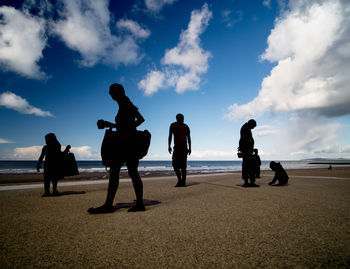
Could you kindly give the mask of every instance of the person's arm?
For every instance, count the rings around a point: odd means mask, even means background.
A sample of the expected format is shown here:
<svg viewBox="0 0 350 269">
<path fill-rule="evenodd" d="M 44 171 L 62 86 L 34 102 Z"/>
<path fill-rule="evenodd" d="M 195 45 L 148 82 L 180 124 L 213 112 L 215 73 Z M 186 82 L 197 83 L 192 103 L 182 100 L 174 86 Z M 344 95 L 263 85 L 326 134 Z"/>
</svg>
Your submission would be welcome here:
<svg viewBox="0 0 350 269">
<path fill-rule="evenodd" d="M 41 164 L 45 155 L 45 145 L 42 149 L 41 155 L 40 156 L 37 162 L 37 172 L 40 172 L 41 166 Z"/>
<path fill-rule="evenodd" d="M 116 124 L 114 123 L 113 123 L 106 121 L 102 120 L 98 120 L 97 124 L 98 128 L 99 129 L 103 129 L 107 127 L 108 128 L 116 128 Z"/>
<path fill-rule="evenodd" d="M 276 171 L 273 179 L 273 180 L 267 184 L 271 185 L 275 184 L 275 183 L 277 180 L 277 174 Z"/>
<path fill-rule="evenodd" d="M 67 145 L 63 153 L 65 154 L 69 154 L 68 153 L 71 147 L 70 145 Z"/>
<path fill-rule="evenodd" d="M 137 127 L 143 123 L 145 121 L 143 117 L 136 108 L 136 113 L 135 117 L 136 119 L 135 123 L 136 127 Z"/>
<path fill-rule="evenodd" d="M 190 129 L 188 129 L 188 133 L 187 137 L 188 147 L 189 145 L 188 155 L 192 154 L 191 153 L 191 142 Z"/>
<path fill-rule="evenodd" d="M 171 145 L 172 139 L 172 135 L 173 133 L 172 126 L 171 124 L 169 129 L 168 144 L 168 151 L 171 155 L 172 151 Z"/>
</svg>

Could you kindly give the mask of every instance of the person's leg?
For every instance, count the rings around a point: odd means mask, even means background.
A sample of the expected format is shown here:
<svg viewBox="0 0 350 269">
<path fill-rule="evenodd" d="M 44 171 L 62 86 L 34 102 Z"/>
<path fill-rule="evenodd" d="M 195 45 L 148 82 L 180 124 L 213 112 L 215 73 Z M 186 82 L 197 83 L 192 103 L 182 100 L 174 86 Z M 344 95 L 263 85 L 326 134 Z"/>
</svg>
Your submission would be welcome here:
<svg viewBox="0 0 350 269">
<path fill-rule="evenodd" d="M 46 197 L 51 195 L 50 190 L 50 180 L 46 178 L 44 178 L 44 195 L 43 193 L 42 197 Z"/>
<path fill-rule="evenodd" d="M 247 159 L 243 157 L 242 162 L 242 178 L 244 181 L 244 185 L 242 186 L 247 186 L 249 185 L 248 180 L 249 175 L 248 174 L 248 161 Z"/>
<path fill-rule="evenodd" d="M 88 211 L 89 213 L 94 214 L 105 213 L 109 213 L 113 212 L 113 203 L 119 184 L 119 173 L 122 164 L 117 165 L 110 168 L 110 175 L 108 187 L 106 200 L 104 204 L 102 206 L 95 208 L 89 208 Z"/>
<path fill-rule="evenodd" d="M 255 184 L 255 173 L 256 173 L 254 160 L 250 159 L 248 159 L 248 165 L 247 167 L 248 171 L 247 171 L 250 181 L 250 186 L 259 186 Z"/>
<path fill-rule="evenodd" d="M 258 166 L 257 169 L 256 178 L 260 178 L 260 166 Z"/>
<path fill-rule="evenodd" d="M 54 179 L 52 180 L 53 190 L 52 194 L 54 195 L 58 195 L 59 194 L 57 190 L 57 181 L 58 180 Z"/>
<path fill-rule="evenodd" d="M 115 196 L 116 193 L 119 185 L 119 174 L 121 166 L 122 165 L 118 165 L 110 168 L 110 176 L 107 193 L 106 200 L 104 205 L 108 207 L 112 207 Z"/>
<path fill-rule="evenodd" d="M 182 180 L 181 176 L 181 172 L 179 162 L 179 152 L 178 148 L 174 147 L 174 149 L 172 157 L 172 164 L 173 168 L 178 180 L 176 185 L 174 186 L 176 187 L 180 187 L 181 185 Z"/>
<path fill-rule="evenodd" d="M 136 196 L 136 205 L 130 209 L 128 210 L 131 211 L 145 211 L 145 208 L 143 202 L 143 184 L 140 176 L 138 172 L 138 165 L 139 161 L 137 160 L 131 160 L 126 162 L 126 163 L 128 170 L 129 175 L 132 180 Z"/>
<path fill-rule="evenodd" d="M 186 182 L 187 168 L 187 154 L 188 150 L 186 148 L 186 150 L 183 154 L 181 162 L 182 162 L 181 173 L 182 176 L 181 181 L 181 186 L 186 186 Z"/>
<path fill-rule="evenodd" d="M 180 167 L 179 169 L 176 165 L 174 166 L 173 164 L 174 171 L 177 177 L 178 181 L 176 185 L 174 186 L 177 187 L 181 186 L 182 180 L 181 176 L 181 172 Z"/>
<path fill-rule="evenodd" d="M 181 168 L 180 171 L 181 169 L 181 181 L 180 185 L 183 187 L 186 186 L 186 176 L 187 172 L 186 165 L 185 163 Z"/>
</svg>

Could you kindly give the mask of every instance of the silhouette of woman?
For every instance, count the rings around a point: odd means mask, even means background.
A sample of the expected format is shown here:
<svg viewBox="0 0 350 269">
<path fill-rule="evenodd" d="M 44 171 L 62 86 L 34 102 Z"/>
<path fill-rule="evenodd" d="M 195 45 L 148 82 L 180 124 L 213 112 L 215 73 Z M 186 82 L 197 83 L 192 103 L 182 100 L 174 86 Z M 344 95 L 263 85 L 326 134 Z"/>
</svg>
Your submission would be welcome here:
<svg viewBox="0 0 350 269">
<path fill-rule="evenodd" d="M 109 86 L 109 93 L 113 100 L 114 100 L 118 103 L 119 109 L 115 119 L 115 123 L 108 122 L 100 119 L 97 123 L 99 129 L 103 129 L 107 127 L 113 127 L 117 129 L 119 139 L 118 143 L 121 148 L 116 157 L 116 160 L 110 168 L 110 176 L 106 200 L 102 206 L 95 208 L 91 208 L 87 211 L 92 214 L 105 213 L 113 212 L 113 201 L 119 185 L 119 174 L 122 164 L 126 163 L 129 175 L 132 180 L 136 196 L 136 205 L 128 210 L 129 212 L 140 211 L 146 211 L 143 202 L 143 184 L 138 172 L 138 168 L 139 160 L 136 153 L 137 150 L 135 145 L 137 130 L 136 128 L 144 122 L 144 119 L 137 109 L 126 95 L 122 85 L 116 83 Z"/>
<path fill-rule="evenodd" d="M 51 196 L 50 189 L 50 183 L 52 180 L 53 190 L 52 195 L 55 196 L 59 195 L 59 192 L 57 190 L 57 181 L 64 177 L 63 170 L 63 154 L 67 154 L 72 146 L 68 145 L 62 154 L 61 149 L 61 145 L 58 141 L 54 133 L 50 133 L 45 136 L 46 145 L 42 149 L 42 151 L 37 163 L 37 171 L 39 172 L 41 168 L 41 164 L 45 156 L 44 169 L 44 189 L 45 193 L 41 196 L 44 197 Z"/>
</svg>

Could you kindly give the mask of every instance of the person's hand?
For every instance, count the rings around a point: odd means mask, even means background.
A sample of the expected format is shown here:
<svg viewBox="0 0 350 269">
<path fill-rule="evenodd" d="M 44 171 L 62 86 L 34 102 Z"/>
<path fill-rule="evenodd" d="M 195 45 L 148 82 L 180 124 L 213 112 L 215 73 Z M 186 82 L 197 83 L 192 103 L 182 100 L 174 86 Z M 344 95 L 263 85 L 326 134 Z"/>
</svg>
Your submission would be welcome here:
<svg viewBox="0 0 350 269">
<path fill-rule="evenodd" d="M 104 129 L 106 125 L 105 126 L 105 121 L 103 120 L 98 120 L 97 123 L 98 129 Z"/>
<path fill-rule="evenodd" d="M 169 145 L 168 151 L 171 155 L 172 152 L 172 149 Z"/>
<path fill-rule="evenodd" d="M 40 172 L 41 166 L 40 164 L 37 164 L 37 172 Z"/>
<path fill-rule="evenodd" d="M 191 149 L 188 150 L 188 155 L 191 155 Z"/>
</svg>

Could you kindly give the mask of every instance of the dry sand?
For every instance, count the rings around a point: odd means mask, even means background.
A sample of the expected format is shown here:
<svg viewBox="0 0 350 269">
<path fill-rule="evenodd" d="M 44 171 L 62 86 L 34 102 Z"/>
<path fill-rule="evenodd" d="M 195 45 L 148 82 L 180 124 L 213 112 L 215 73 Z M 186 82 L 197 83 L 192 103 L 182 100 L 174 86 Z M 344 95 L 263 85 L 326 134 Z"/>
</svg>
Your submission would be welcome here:
<svg viewBox="0 0 350 269">
<path fill-rule="evenodd" d="M 243 188 L 235 185 L 242 182 L 239 173 L 195 176 L 188 179 L 201 184 L 185 188 L 174 188 L 175 176 L 169 179 L 144 181 L 144 197 L 148 199 L 159 200 L 161 204 L 151 206 L 144 212 L 128 213 L 126 209 L 120 209 L 111 214 L 89 215 L 86 209 L 103 204 L 106 193 L 106 184 L 59 187 L 59 191 L 85 191 L 86 194 L 41 198 L 42 189 L 7 191 L 0 191 L 0 268 L 350 268 L 350 168 L 332 168 L 334 169 L 289 170 L 290 185 L 283 187 L 273 187 L 266 185 L 272 179 L 272 172 L 262 171 L 262 178 L 258 182 L 261 188 Z M 131 182 L 120 183 L 116 202 L 131 202 L 135 197 Z"/>
</svg>

